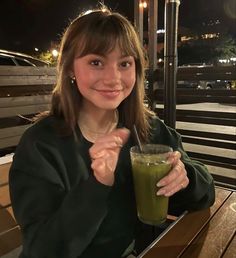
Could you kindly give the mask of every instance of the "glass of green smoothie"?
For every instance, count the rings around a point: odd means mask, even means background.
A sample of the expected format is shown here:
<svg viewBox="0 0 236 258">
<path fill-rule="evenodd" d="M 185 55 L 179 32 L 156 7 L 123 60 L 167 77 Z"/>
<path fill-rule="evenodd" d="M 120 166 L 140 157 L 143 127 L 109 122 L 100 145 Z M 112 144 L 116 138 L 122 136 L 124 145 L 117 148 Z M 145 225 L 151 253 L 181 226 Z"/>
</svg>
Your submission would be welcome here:
<svg viewBox="0 0 236 258">
<path fill-rule="evenodd" d="M 173 151 L 171 147 L 165 145 L 155 144 L 147 144 L 142 146 L 142 152 L 140 152 L 140 148 L 137 146 L 132 147 L 130 150 L 133 177 L 135 194 L 137 207 L 138 218 L 144 223 L 152 225 L 157 225 L 162 224 L 166 220 L 168 208 L 168 197 L 162 196 L 157 196 L 156 194 L 158 190 L 157 183 L 163 177 L 168 174 L 171 169 L 171 165 L 167 161 L 168 157 L 168 153 Z"/>
</svg>

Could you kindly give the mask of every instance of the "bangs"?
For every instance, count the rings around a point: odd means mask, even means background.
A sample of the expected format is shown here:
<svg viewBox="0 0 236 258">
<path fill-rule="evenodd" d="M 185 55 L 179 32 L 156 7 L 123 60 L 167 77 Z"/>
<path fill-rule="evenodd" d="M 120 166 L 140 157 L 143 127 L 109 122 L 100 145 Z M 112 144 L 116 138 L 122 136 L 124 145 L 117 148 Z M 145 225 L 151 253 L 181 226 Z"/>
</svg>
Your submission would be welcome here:
<svg viewBox="0 0 236 258">
<path fill-rule="evenodd" d="M 118 46 L 123 54 L 129 56 L 133 56 L 136 60 L 137 56 L 136 41 L 136 36 L 135 32 L 131 30 L 129 26 L 125 26 L 124 22 L 122 23 L 116 16 L 112 15 L 108 15 L 104 16 L 104 14 L 86 25 L 86 22 L 78 34 L 78 41 L 76 55 L 78 57 L 82 57 L 88 54 L 95 54 L 104 55 L 110 52 L 117 46 Z"/>
</svg>

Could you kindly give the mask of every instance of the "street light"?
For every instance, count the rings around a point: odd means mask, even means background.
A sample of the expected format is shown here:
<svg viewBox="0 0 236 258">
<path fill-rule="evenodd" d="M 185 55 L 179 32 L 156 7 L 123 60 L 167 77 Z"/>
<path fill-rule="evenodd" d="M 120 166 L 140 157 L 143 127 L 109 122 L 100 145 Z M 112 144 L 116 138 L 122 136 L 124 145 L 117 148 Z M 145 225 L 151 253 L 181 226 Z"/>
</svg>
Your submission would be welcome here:
<svg viewBox="0 0 236 258">
<path fill-rule="evenodd" d="M 53 49 L 51 53 L 52 53 L 52 54 L 55 59 L 58 55 L 59 54 L 57 50 L 55 49 Z"/>
<path fill-rule="evenodd" d="M 147 2 L 145 1 L 140 1 L 139 4 L 139 8 L 147 8 Z"/>
<path fill-rule="evenodd" d="M 145 0 L 143 3 L 143 8 L 147 8 L 147 2 Z"/>
</svg>

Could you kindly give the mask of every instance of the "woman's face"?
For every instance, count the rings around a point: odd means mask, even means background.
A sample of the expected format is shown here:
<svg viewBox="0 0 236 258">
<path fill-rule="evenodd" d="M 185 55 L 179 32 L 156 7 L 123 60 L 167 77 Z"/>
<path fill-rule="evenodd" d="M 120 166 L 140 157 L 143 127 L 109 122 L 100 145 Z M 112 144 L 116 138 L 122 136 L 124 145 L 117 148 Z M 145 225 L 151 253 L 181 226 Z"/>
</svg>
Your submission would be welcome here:
<svg viewBox="0 0 236 258">
<path fill-rule="evenodd" d="M 120 104 L 131 92 L 134 86 L 136 78 L 135 65 L 134 57 L 130 56 L 124 56 L 118 47 L 116 48 L 104 56 L 93 54 L 89 54 L 79 58 L 75 58 L 73 67 L 77 85 L 78 88 L 83 97 L 83 108 L 93 108 L 107 110 L 112 110 L 117 108 Z"/>
</svg>

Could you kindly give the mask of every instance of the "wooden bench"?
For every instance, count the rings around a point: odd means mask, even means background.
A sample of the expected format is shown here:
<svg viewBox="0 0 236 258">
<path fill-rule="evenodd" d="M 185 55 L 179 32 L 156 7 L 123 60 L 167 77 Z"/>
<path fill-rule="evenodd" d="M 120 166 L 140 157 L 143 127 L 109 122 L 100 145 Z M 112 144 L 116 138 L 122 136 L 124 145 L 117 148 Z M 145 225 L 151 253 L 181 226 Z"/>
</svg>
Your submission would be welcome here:
<svg viewBox="0 0 236 258">
<path fill-rule="evenodd" d="M 9 170 L 11 163 L 12 162 L 7 162 L 9 163 L 1 164 L 0 167 L 0 257 L 14 250 L 21 245 L 22 241 L 22 239 L 20 229 L 15 220 L 11 205 L 9 193 L 8 176 Z"/>
<path fill-rule="evenodd" d="M 236 192 L 227 189 L 216 187 L 216 200 L 214 204 L 211 208 L 199 211 L 189 213 L 181 218 L 176 224 L 172 225 L 160 236 L 149 245 L 138 257 L 141 258 L 154 258 L 158 257 L 173 258 L 177 257 L 186 258 L 204 258 L 208 257 L 217 258 L 231 258 L 235 257 L 236 251 Z"/>
<path fill-rule="evenodd" d="M 21 136 L 25 129 L 29 127 L 31 123 L 30 119 L 37 114 L 44 111 L 49 110 L 50 106 L 51 95 L 52 89 L 56 79 L 56 72 L 55 67 L 14 67 L 0 66 L 0 156 L 4 156 L 5 154 L 12 153 L 17 145 Z"/>
</svg>

